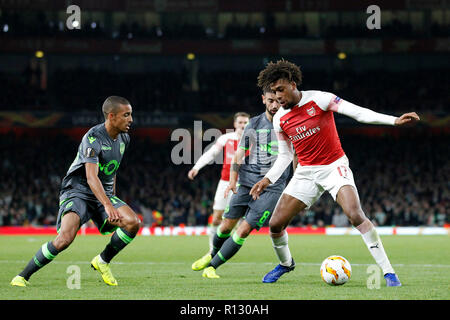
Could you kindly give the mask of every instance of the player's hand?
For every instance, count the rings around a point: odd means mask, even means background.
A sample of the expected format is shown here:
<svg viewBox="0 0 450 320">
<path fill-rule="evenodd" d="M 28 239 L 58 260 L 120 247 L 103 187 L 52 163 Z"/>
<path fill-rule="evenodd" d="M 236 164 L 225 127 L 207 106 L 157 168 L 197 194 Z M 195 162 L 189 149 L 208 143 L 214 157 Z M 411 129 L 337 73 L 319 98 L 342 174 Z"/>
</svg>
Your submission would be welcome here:
<svg viewBox="0 0 450 320">
<path fill-rule="evenodd" d="M 188 177 L 190 180 L 194 180 L 194 179 L 198 173 L 198 170 L 195 169 L 191 169 L 188 173 Z"/>
<path fill-rule="evenodd" d="M 408 123 L 412 123 L 420 120 L 420 117 L 414 112 L 410 112 L 412 113 L 406 113 L 399 117 L 395 120 L 395 125 L 398 126 L 403 125 Z"/>
<path fill-rule="evenodd" d="M 224 198 L 227 198 L 230 191 L 232 191 L 235 195 L 237 192 L 236 187 L 236 183 L 230 183 L 227 187 L 224 193 Z"/>
<path fill-rule="evenodd" d="M 104 206 L 105 208 L 105 210 L 108 216 L 108 221 L 113 223 L 118 222 L 122 219 L 122 218 L 118 210 L 111 204 L 108 204 Z"/>
<path fill-rule="evenodd" d="M 257 182 L 252 188 L 249 193 L 253 198 L 253 200 L 259 199 L 259 196 L 270 183 L 270 181 L 268 178 L 264 177 L 264 178 Z"/>
</svg>

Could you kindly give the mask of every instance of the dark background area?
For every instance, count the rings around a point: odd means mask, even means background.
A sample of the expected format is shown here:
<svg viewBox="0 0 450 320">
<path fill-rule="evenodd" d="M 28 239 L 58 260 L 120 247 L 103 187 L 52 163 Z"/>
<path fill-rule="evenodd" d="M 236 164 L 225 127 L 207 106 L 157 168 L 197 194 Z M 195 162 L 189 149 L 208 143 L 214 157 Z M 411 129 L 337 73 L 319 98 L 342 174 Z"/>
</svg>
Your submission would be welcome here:
<svg viewBox="0 0 450 320">
<path fill-rule="evenodd" d="M 447 223 L 450 212 L 449 93 L 450 10 L 439 2 L 427 3 L 416 1 L 341 2 L 329 1 L 259 1 L 257 6 L 246 2 L 217 0 L 199 2 L 183 0 L 150 1 L 120 0 L 106 2 L 41 0 L 16 2 L 0 0 L 0 221 L 0 225 L 54 225 L 57 213 L 60 183 L 75 155 L 81 136 L 92 126 L 102 121 L 101 106 L 108 95 L 119 95 L 129 99 L 133 107 L 135 123 L 130 133 L 132 142 L 118 173 L 117 195 L 143 216 L 146 226 L 155 223 L 152 212 L 161 212 L 163 225 L 206 225 L 220 173 L 221 165 L 211 165 L 202 169 L 194 182 L 186 178 L 192 164 L 174 165 L 171 159 L 171 151 L 175 144 L 170 135 L 178 127 L 193 131 L 193 120 L 202 120 L 204 126 L 224 130 L 231 127 L 234 112 L 245 111 L 254 116 L 264 111 L 256 81 L 259 72 L 268 62 L 284 58 L 301 66 L 304 79 L 302 89 L 329 91 L 349 101 L 376 111 L 398 116 L 405 112 L 416 111 L 423 120 L 414 127 L 396 128 L 360 124 L 350 118 L 334 115 L 344 149 L 349 158 L 365 213 L 376 225 L 419 226 L 442 226 Z M 311 209 L 294 218 L 293 225 L 348 226 L 345 217 L 327 193 Z M 381 7 L 381 28 L 371 30 L 365 24 L 370 15 L 365 11 L 371 3 Z M 81 8 L 81 28 L 69 30 L 66 23 L 70 15 L 65 11 L 73 3 Z"/>
</svg>

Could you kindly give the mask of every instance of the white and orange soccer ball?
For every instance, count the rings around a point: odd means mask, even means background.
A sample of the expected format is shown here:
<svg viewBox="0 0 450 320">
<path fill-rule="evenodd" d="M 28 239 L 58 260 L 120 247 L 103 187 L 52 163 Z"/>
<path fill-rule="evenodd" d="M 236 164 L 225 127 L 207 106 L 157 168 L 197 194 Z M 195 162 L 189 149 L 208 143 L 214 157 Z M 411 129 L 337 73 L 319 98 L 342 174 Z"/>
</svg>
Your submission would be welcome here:
<svg viewBox="0 0 450 320">
<path fill-rule="evenodd" d="M 326 258 L 323 262 L 320 269 L 322 280 L 326 283 L 330 285 L 342 285 L 346 283 L 350 279 L 351 275 L 351 266 L 349 262 L 346 258 L 337 255 L 333 255 Z"/>
</svg>

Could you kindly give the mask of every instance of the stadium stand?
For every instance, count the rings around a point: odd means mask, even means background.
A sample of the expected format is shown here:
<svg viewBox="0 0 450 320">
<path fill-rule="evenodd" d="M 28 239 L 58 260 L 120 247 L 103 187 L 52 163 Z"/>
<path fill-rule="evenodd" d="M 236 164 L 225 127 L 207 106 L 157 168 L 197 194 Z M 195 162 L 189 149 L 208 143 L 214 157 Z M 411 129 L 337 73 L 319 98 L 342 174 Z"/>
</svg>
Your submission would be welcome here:
<svg viewBox="0 0 450 320">
<path fill-rule="evenodd" d="M 343 135 L 341 139 L 351 164 L 366 214 L 380 226 L 416 226 L 420 225 L 443 226 L 448 220 L 450 212 L 450 194 L 448 184 L 450 180 L 450 157 L 447 138 L 433 135 L 416 135 L 396 138 Z M 172 144 L 155 144 L 144 138 L 133 139 L 128 153 L 118 173 L 118 195 L 142 215 L 146 225 L 153 225 L 152 211 L 156 210 L 163 215 L 162 225 L 206 225 L 220 171 L 220 165 L 211 165 L 204 168 L 193 183 L 186 178 L 190 165 L 171 165 L 170 152 Z M 12 134 L 1 139 L 1 152 L 8 156 L 2 159 L 0 173 L 3 178 L 0 182 L 0 225 L 51 225 L 55 223 L 58 206 L 59 184 L 74 156 L 78 141 L 66 136 L 47 137 L 41 140 L 31 136 L 16 137 Z M 324 195 L 320 201 L 309 210 L 299 215 L 291 224 L 298 226 L 314 225 L 322 226 L 335 224 L 335 216 L 341 212 L 329 195 Z"/>
<path fill-rule="evenodd" d="M 98 114 L 103 100 L 111 94 L 127 97 L 132 103 L 136 115 L 172 115 L 177 119 L 196 119 L 199 114 L 225 118 L 240 110 L 255 115 L 261 112 L 262 106 L 256 80 L 259 70 L 269 61 L 283 56 L 302 66 L 304 77 L 303 90 L 317 89 L 332 92 L 349 101 L 376 111 L 395 115 L 414 110 L 426 120 L 413 130 L 395 131 L 381 129 L 374 135 L 365 127 L 336 116 L 343 147 L 349 157 L 366 214 L 379 226 L 442 226 L 449 222 L 450 206 L 449 118 L 448 11 L 437 8 L 430 10 L 396 10 L 397 2 L 386 8 L 390 18 L 384 20 L 383 28 L 369 32 L 365 28 L 366 13 L 356 8 L 341 14 L 335 8 L 294 8 L 288 13 L 279 0 L 273 14 L 266 8 L 254 14 L 251 8 L 236 10 L 226 1 L 212 1 L 225 8 L 206 8 L 201 20 L 193 11 L 182 15 L 174 9 L 167 13 L 149 12 L 122 12 L 121 4 L 136 5 L 141 2 L 117 1 L 102 11 L 101 6 L 84 12 L 81 29 L 68 31 L 65 25 L 66 12 L 59 2 L 41 1 L 28 10 L 22 3 L 5 2 L 0 14 L 0 56 L 9 63 L 0 65 L 0 121 L 3 125 L 0 134 L 0 226 L 33 225 L 54 225 L 58 209 L 59 184 L 75 155 L 78 140 L 64 132 L 68 123 L 57 127 L 58 133 L 48 134 L 46 124 L 32 133 L 17 132 L 17 117 L 21 126 L 30 126 L 30 115 Z M 193 182 L 186 177 L 191 165 L 173 165 L 170 158 L 171 141 L 156 142 L 141 135 L 132 136 L 131 147 L 118 174 L 118 195 L 142 215 L 145 225 L 206 225 L 212 209 L 212 202 L 220 170 L 220 165 L 206 166 Z M 291 223 L 297 226 L 347 225 L 339 209 L 328 194 L 310 209 L 298 215 Z M 340 47 L 350 48 L 347 59 L 336 57 Z M 183 46 L 188 50 L 197 49 L 199 58 L 187 58 Z M 44 46 L 39 59 L 36 44 Z M 14 117 L 14 112 L 28 113 Z M 171 131 L 177 125 L 166 125 Z M 216 23 L 207 23 L 211 17 Z M 224 130 L 228 121 L 219 128 Z"/>
</svg>

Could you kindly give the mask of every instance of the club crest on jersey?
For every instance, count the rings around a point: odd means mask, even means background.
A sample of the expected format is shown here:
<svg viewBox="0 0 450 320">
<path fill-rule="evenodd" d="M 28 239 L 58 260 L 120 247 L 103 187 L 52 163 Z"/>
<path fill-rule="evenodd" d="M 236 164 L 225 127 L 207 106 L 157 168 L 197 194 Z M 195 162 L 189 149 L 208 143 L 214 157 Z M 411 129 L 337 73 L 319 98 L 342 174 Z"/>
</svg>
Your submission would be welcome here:
<svg viewBox="0 0 450 320">
<path fill-rule="evenodd" d="M 316 114 L 316 110 L 315 110 L 314 106 L 309 107 L 311 108 L 306 109 L 306 110 L 308 114 L 308 115 L 313 116 Z"/>
<path fill-rule="evenodd" d="M 123 156 L 123 154 L 125 150 L 125 145 L 122 141 L 120 144 L 120 152 Z"/>
</svg>

